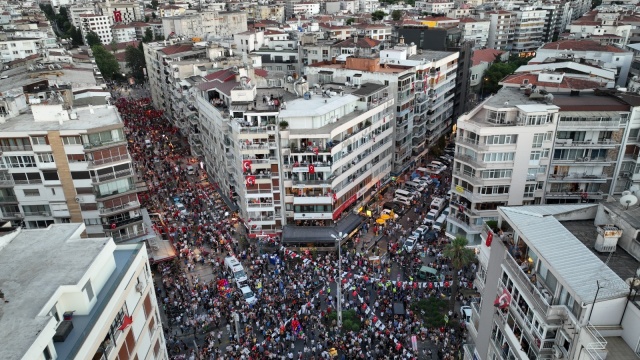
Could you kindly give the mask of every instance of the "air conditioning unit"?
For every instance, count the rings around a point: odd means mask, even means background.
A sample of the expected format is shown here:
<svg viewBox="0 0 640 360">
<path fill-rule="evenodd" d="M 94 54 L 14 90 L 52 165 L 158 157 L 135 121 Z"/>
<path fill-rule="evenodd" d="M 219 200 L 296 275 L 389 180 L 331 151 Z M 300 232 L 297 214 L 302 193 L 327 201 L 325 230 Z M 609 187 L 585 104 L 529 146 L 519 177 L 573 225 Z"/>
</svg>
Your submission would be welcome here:
<svg viewBox="0 0 640 360">
<path fill-rule="evenodd" d="M 135 290 L 141 294 L 144 289 L 144 285 L 143 283 L 139 283 L 137 284 L 136 285 Z"/>
<path fill-rule="evenodd" d="M 553 345 L 552 349 L 554 356 L 555 359 L 560 359 L 564 358 L 565 352 L 561 347 L 557 345 Z"/>
</svg>

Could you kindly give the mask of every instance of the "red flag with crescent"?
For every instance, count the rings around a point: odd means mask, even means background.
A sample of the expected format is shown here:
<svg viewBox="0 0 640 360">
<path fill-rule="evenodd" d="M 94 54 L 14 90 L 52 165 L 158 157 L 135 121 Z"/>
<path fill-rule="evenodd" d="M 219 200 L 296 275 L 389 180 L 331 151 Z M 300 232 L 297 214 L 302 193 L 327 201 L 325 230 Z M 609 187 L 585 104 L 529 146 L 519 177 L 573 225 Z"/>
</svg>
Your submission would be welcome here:
<svg viewBox="0 0 640 360">
<path fill-rule="evenodd" d="M 313 165 L 309 165 L 308 170 L 310 174 L 314 174 L 315 172 L 315 166 Z"/>
<path fill-rule="evenodd" d="M 494 302 L 494 306 L 503 309 L 507 308 L 510 305 L 512 298 L 510 294 L 507 290 L 508 289 L 503 289 L 503 293 L 497 297 L 496 298 Z"/>
<path fill-rule="evenodd" d="M 493 232 L 490 230 L 489 230 L 487 235 L 486 242 L 486 246 L 489 247 L 491 246 L 493 237 Z"/>
<path fill-rule="evenodd" d="M 127 315 L 125 315 L 122 323 L 118 329 L 118 330 L 123 331 L 132 324 L 132 317 Z"/>
<path fill-rule="evenodd" d="M 243 172 L 244 171 L 251 171 L 252 160 L 243 160 L 242 165 Z"/>
<path fill-rule="evenodd" d="M 256 185 L 255 184 L 256 180 L 255 176 L 247 176 L 246 180 L 246 184 L 250 186 Z"/>
<path fill-rule="evenodd" d="M 122 16 L 122 15 L 121 11 L 117 10 L 115 10 L 113 11 L 114 17 L 114 22 L 118 23 L 123 21 Z"/>
<path fill-rule="evenodd" d="M 314 147 L 313 149 L 313 153 L 316 155 L 320 154 L 319 153 L 319 149 L 318 147 Z"/>
</svg>

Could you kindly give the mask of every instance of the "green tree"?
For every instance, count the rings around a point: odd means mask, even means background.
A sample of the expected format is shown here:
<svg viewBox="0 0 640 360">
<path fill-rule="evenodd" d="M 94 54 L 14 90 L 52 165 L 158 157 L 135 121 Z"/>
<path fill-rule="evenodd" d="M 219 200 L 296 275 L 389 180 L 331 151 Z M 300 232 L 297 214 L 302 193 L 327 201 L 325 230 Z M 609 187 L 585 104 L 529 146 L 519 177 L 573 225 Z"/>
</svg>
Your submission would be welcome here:
<svg viewBox="0 0 640 360">
<path fill-rule="evenodd" d="M 145 43 L 149 43 L 149 42 L 153 41 L 153 32 L 151 28 L 149 27 L 147 27 L 144 34 L 142 41 Z"/>
<path fill-rule="evenodd" d="M 401 19 L 403 15 L 403 12 L 400 10 L 393 10 L 391 14 L 392 19 L 395 21 L 397 21 Z"/>
<path fill-rule="evenodd" d="M 158 9 L 158 4 L 159 4 L 158 0 L 152 0 L 151 3 L 151 7 L 156 10 Z"/>
<path fill-rule="evenodd" d="M 81 31 L 74 26 L 72 25 L 70 29 L 69 30 L 70 36 L 72 40 L 72 46 L 76 47 L 84 44 Z"/>
<path fill-rule="evenodd" d="M 137 80 L 142 81 L 144 80 L 144 69 L 146 65 L 145 61 L 144 52 L 138 48 L 130 45 L 126 47 L 125 54 L 125 62 L 127 67 L 131 72 L 131 73 Z"/>
<path fill-rule="evenodd" d="M 342 311 L 342 331 L 345 332 L 353 331 L 355 332 L 359 331 L 361 327 L 361 323 L 359 317 L 353 309 L 349 309 L 351 310 L 346 310 Z M 330 322 L 337 321 L 337 313 L 338 312 L 334 311 L 326 317 Z"/>
<path fill-rule="evenodd" d="M 458 283 L 458 272 L 464 267 L 475 261 L 475 254 L 473 250 L 467 247 L 468 245 L 468 240 L 464 237 L 458 236 L 445 247 L 443 253 L 444 256 L 450 259 L 453 266 L 453 276 L 451 286 L 451 294 L 449 306 L 452 311 L 454 310 L 459 288 Z"/>
<path fill-rule="evenodd" d="M 100 43 L 91 47 L 95 61 L 103 77 L 108 80 L 112 80 L 116 78 L 120 77 L 120 67 L 118 62 L 114 54 L 105 49 Z"/>
<path fill-rule="evenodd" d="M 373 21 L 379 21 L 383 20 L 386 15 L 386 13 L 385 12 L 381 10 L 374 11 L 371 15 Z"/>
<path fill-rule="evenodd" d="M 523 58 L 513 54 L 507 62 L 494 62 L 485 72 L 482 80 L 483 94 L 490 94 L 495 93 L 502 87 L 498 83 L 507 76 L 513 74 L 519 67 L 528 63 L 531 58 Z"/>
<path fill-rule="evenodd" d="M 430 328 L 438 328 L 445 325 L 444 316 L 446 314 L 447 306 L 446 301 L 436 297 L 430 297 L 412 303 L 410 307 L 418 316 L 421 316 L 426 326 Z"/>
<path fill-rule="evenodd" d="M 155 36 L 155 41 L 161 41 L 165 40 L 165 38 L 163 34 L 159 34 Z"/>
<path fill-rule="evenodd" d="M 118 47 L 116 42 L 114 38 L 109 45 L 110 50 L 115 54 L 117 51 Z"/>
<path fill-rule="evenodd" d="M 97 45 L 102 45 L 101 39 L 100 38 L 98 34 L 93 31 L 89 31 L 91 32 L 87 33 L 86 38 L 87 45 L 91 47 L 92 48 Z"/>
<path fill-rule="evenodd" d="M 346 25 L 350 25 L 354 23 L 356 19 L 354 18 L 349 18 L 348 20 L 347 18 Z"/>
<path fill-rule="evenodd" d="M 150 21 L 150 17 L 149 16 L 145 16 L 145 22 L 149 23 L 148 22 Z"/>
</svg>

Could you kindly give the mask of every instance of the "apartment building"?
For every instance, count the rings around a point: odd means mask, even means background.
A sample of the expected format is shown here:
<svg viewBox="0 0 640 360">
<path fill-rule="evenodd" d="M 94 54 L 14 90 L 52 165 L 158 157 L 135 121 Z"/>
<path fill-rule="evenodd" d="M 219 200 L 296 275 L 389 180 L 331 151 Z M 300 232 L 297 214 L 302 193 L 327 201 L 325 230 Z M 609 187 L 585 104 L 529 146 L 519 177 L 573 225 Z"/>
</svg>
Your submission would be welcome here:
<svg viewBox="0 0 640 360">
<path fill-rule="evenodd" d="M 519 89 L 506 87 L 458 120 L 458 139 L 453 167 L 452 195 L 452 211 L 447 228 L 449 234 L 465 234 L 474 243 L 478 242 L 482 223 L 495 217 L 498 206 L 592 202 L 599 201 L 613 193 L 618 164 L 622 156 L 620 152 L 629 117 L 629 105 L 611 96 L 564 94 L 543 95 L 526 87 Z"/>
<path fill-rule="evenodd" d="M 516 20 L 514 28 L 514 37 L 511 49 L 512 52 L 518 53 L 522 56 L 530 56 L 534 54 L 536 49 L 543 44 L 543 37 L 545 33 L 545 25 L 552 26 L 546 22 L 547 10 L 537 9 L 531 6 L 521 6 L 519 9 L 514 11 Z"/>
<path fill-rule="evenodd" d="M 112 26 L 112 32 L 113 40 L 117 43 L 131 42 L 141 40 L 144 36 L 146 29 L 152 27 L 148 24 L 143 22 L 131 22 L 133 23 L 121 24 L 117 24 Z"/>
<path fill-rule="evenodd" d="M 96 6 L 99 14 L 109 17 L 110 24 L 137 22 L 135 21 L 141 22 L 145 20 L 144 7 L 144 3 L 141 1 L 108 1 L 97 3 Z"/>
<path fill-rule="evenodd" d="M 12 39 L 6 38 L 4 39 L 0 39 L 0 62 L 7 63 L 16 60 L 25 58 L 39 53 L 39 51 L 42 47 L 42 39 L 36 38 L 24 38 Z"/>
<path fill-rule="evenodd" d="M 451 9 L 455 8 L 455 3 L 452 1 L 415 1 L 415 8 L 421 12 L 425 12 L 431 14 L 438 14 L 443 15 L 448 13 Z"/>
<path fill-rule="evenodd" d="M 625 11 L 613 8 L 611 9 L 594 10 L 571 22 L 568 29 L 572 36 L 576 38 L 591 38 L 594 40 L 600 40 L 607 39 L 607 43 L 617 46 L 622 47 L 628 43 L 634 29 L 636 29 L 639 19 L 636 14 L 630 15 Z"/>
<path fill-rule="evenodd" d="M 582 40 L 561 40 L 543 45 L 536 52 L 535 57 L 530 60 L 530 63 L 541 63 L 551 58 L 564 59 L 592 65 L 606 69 L 610 69 L 616 72 L 616 86 L 625 87 L 627 82 L 628 76 L 634 56 L 632 51 L 624 50 L 612 45 L 604 45 L 590 39 L 584 39 Z"/>
<path fill-rule="evenodd" d="M 490 25 L 487 43 L 487 47 L 489 48 L 501 50 L 511 50 L 511 45 L 515 37 L 515 29 L 517 20 L 517 16 L 513 12 L 504 10 L 497 10 L 483 13 L 482 12 L 480 17 L 490 20 Z"/>
<path fill-rule="evenodd" d="M 380 4 L 379 5 L 379 0 L 359 0 L 357 1 L 358 5 L 357 10 L 362 13 L 370 13 L 374 12 L 379 8 Z"/>
<path fill-rule="evenodd" d="M 168 38 L 173 35 L 180 37 L 191 38 L 211 38 L 230 37 L 235 34 L 247 31 L 247 13 L 238 11 L 204 11 L 196 13 L 163 17 L 162 21 L 164 37 Z"/>
<path fill-rule="evenodd" d="M 288 124 L 286 129 L 280 128 L 282 171 L 282 194 L 285 200 L 285 216 L 287 224 L 302 222 L 327 226 L 339 220 L 376 187 L 389 178 L 392 169 L 393 147 L 393 133 L 394 99 L 389 86 L 364 80 L 358 87 L 346 86 L 336 78 L 337 82 L 325 82 L 321 85 L 314 80 L 308 83 L 303 79 L 291 83 L 294 91 L 304 97 L 289 101 L 279 114 L 279 120 Z"/>
<path fill-rule="evenodd" d="M 621 162 L 617 170 L 617 177 L 614 187 L 614 194 L 620 194 L 624 191 L 628 190 L 635 185 L 640 185 L 640 97 L 636 94 L 625 92 L 621 92 L 615 95 L 631 107 L 627 131 L 624 136 L 621 148 L 622 156 Z M 640 249 L 634 249 L 633 254 L 640 254 Z"/>
<path fill-rule="evenodd" d="M 81 26 L 80 24 L 80 29 L 85 43 L 87 42 L 86 39 L 87 34 L 91 32 L 95 32 L 99 37 L 102 44 L 110 44 L 113 39 L 113 35 L 111 29 L 111 22 L 110 17 L 106 15 L 86 14 L 81 14 L 79 15 Z"/>
<path fill-rule="evenodd" d="M 110 238 L 81 239 L 85 224 L 54 224 L 45 229 L 27 230 L 19 228 L 0 236 L 0 281 L 2 285 L 0 310 L 4 314 L 0 319 L 0 335 L 4 342 L 0 350 L 0 359 L 113 359 L 134 358 L 160 360 L 168 358 L 159 309 L 149 264 L 149 257 L 143 244 L 117 245 Z"/>
<path fill-rule="evenodd" d="M 604 239 L 615 242 L 622 232 L 617 226 L 600 222 L 597 214 L 598 204 L 576 204 L 572 205 L 547 205 L 508 207 L 499 207 L 495 222 L 483 225 L 482 234 L 483 242 L 478 249 L 479 266 L 475 285 L 481 294 L 481 302 L 473 302 L 471 320 L 467 324 L 469 342 L 464 347 L 464 359 L 634 359 L 640 350 L 640 303 L 632 298 L 629 284 L 640 276 L 638 261 L 622 250 L 616 251 L 616 261 L 609 261 L 608 255 L 593 251 L 593 244 Z"/>
<path fill-rule="evenodd" d="M 298 2 L 294 4 L 293 5 L 293 14 L 302 15 L 308 15 L 306 16 L 318 14 L 320 13 L 320 4 L 316 2 Z"/>
<path fill-rule="evenodd" d="M 308 82 L 315 84 L 327 84 L 331 83 L 342 84 L 346 87 L 357 87 L 366 82 L 382 83 L 389 86 L 389 93 L 394 97 L 396 110 L 395 119 L 392 125 L 395 129 L 394 158 L 393 173 L 402 173 L 410 164 L 412 152 L 412 137 L 415 106 L 416 83 L 416 70 L 411 66 L 385 62 L 378 58 L 359 58 L 351 56 L 343 63 L 318 63 L 309 65 L 305 70 Z"/>
<path fill-rule="evenodd" d="M 460 19 L 458 26 L 462 31 L 463 40 L 473 42 L 473 49 L 481 49 L 487 46 L 488 37 L 490 30 L 490 22 L 488 21 L 475 19 L 470 17 L 464 17 Z"/>
<path fill-rule="evenodd" d="M 79 5 L 72 5 L 67 8 L 67 12 L 70 23 L 77 28 L 81 28 L 82 22 L 80 15 L 86 15 L 95 13 L 95 9 L 91 6 Z"/>
<path fill-rule="evenodd" d="M 11 88 L 3 90 L 3 97 L 0 103 L 0 136 L 2 187 L 1 219 L 30 229 L 46 227 L 54 223 L 85 222 L 87 237 L 111 236 L 116 241 L 122 241 L 146 235 L 137 196 L 138 188 L 131 157 L 128 152 L 123 123 L 115 107 L 108 105 L 78 107 L 70 108 L 72 96 L 70 85 L 54 85 L 46 80 L 34 81 L 30 78 L 21 85 L 19 79 L 12 79 Z"/>
<path fill-rule="evenodd" d="M 418 51 L 415 45 L 407 45 L 401 43 L 392 49 L 382 50 L 380 54 L 381 62 L 413 67 L 416 72 L 415 95 L 415 103 L 413 121 L 411 134 L 412 138 L 412 157 L 418 162 L 426 153 L 431 145 L 435 144 L 439 138 L 449 134 L 453 125 L 454 102 L 457 72 L 457 63 L 460 53 L 443 51 Z"/>
</svg>

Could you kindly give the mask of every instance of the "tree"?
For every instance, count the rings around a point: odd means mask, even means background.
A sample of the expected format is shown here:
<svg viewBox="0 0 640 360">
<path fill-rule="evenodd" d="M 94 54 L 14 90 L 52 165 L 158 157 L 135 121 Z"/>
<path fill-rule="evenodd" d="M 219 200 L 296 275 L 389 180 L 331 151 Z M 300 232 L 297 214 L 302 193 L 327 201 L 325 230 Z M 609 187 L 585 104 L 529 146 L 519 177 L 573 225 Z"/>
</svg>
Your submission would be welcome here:
<svg viewBox="0 0 640 360">
<path fill-rule="evenodd" d="M 147 27 L 144 34 L 142 41 L 145 43 L 149 43 L 149 42 L 153 41 L 153 32 L 151 28 L 149 27 Z"/>
<path fill-rule="evenodd" d="M 151 7 L 156 10 L 158 9 L 158 4 L 159 4 L 158 0 L 152 0 L 151 3 Z"/>
<path fill-rule="evenodd" d="M 161 41 L 165 40 L 165 38 L 163 34 L 159 34 L 155 36 L 155 41 Z"/>
<path fill-rule="evenodd" d="M 490 94 L 495 93 L 502 87 L 498 83 L 507 76 L 514 73 L 520 66 L 527 64 L 530 58 L 523 58 L 516 55 L 510 57 L 509 62 L 494 62 L 486 71 L 482 80 L 483 94 Z"/>
<path fill-rule="evenodd" d="M 437 297 L 428 297 L 428 298 L 413 302 L 410 307 L 417 315 L 421 316 L 426 326 L 430 328 L 438 328 L 445 325 L 444 316 L 446 312 L 447 302 Z"/>
<path fill-rule="evenodd" d="M 379 21 L 383 20 L 386 15 L 386 13 L 385 12 L 381 10 L 374 11 L 371 15 L 373 21 Z"/>
<path fill-rule="evenodd" d="M 125 51 L 125 62 L 127 67 L 131 72 L 131 73 L 137 80 L 142 81 L 144 80 L 144 69 L 146 65 L 145 60 L 144 52 L 138 48 L 128 45 Z"/>
<path fill-rule="evenodd" d="M 391 14 L 391 16 L 394 21 L 398 21 L 402 18 L 403 14 L 404 13 L 400 10 L 393 10 Z"/>
<path fill-rule="evenodd" d="M 100 38 L 98 34 L 93 31 L 90 31 L 86 36 L 86 44 L 92 48 L 97 45 L 102 45 L 101 39 Z"/>
<path fill-rule="evenodd" d="M 69 33 L 72 40 L 72 46 L 76 47 L 84 44 L 81 31 L 74 26 L 72 25 L 70 29 L 69 28 Z"/>
<path fill-rule="evenodd" d="M 448 244 L 443 251 L 443 255 L 451 260 L 453 267 L 453 276 L 451 286 L 450 309 L 454 311 L 456 300 L 458 293 L 458 272 L 464 267 L 475 261 L 475 254 L 473 250 L 467 247 L 469 241 L 464 237 L 458 236 Z"/>
<path fill-rule="evenodd" d="M 110 50 L 115 54 L 117 52 L 118 48 L 117 44 L 114 38 L 109 45 Z"/>
<path fill-rule="evenodd" d="M 105 79 L 110 80 L 120 77 L 120 67 L 115 55 L 110 52 L 104 48 L 105 47 L 100 44 L 92 46 L 92 50 L 95 61 L 102 75 Z"/>
<path fill-rule="evenodd" d="M 145 16 L 145 21 L 147 24 L 150 20 L 150 17 L 149 16 Z"/>
<path fill-rule="evenodd" d="M 354 18 L 349 18 L 348 20 L 347 18 L 346 25 L 350 25 L 354 23 L 356 19 Z"/>
</svg>

